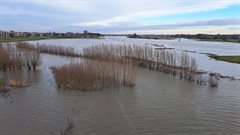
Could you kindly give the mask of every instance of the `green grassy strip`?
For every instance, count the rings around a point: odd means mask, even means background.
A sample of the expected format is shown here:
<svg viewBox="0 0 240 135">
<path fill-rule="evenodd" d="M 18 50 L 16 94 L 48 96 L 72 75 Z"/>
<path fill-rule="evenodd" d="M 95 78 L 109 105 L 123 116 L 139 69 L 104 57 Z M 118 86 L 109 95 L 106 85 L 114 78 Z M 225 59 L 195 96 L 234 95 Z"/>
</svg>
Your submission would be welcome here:
<svg viewBox="0 0 240 135">
<path fill-rule="evenodd" d="M 200 41 L 204 41 L 217 42 L 229 42 L 240 43 L 240 39 L 196 39 Z"/>
<path fill-rule="evenodd" d="M 212 55 L 211 57 L 211 55 L 208 57 L 214 58 L 214 59 L 227 62 L 240 64 L 240 56 L 218 56 Z"/>
<path fill-rule="evenodd" d="M 0 43 L 13 42 L 24 41 L 39 40 L 48 39 L 52 39 L 49 37 L 38 37 L 35 36 L 31 37 L 19 37 L 5 38 L 0 38 Z"/>
</svg>

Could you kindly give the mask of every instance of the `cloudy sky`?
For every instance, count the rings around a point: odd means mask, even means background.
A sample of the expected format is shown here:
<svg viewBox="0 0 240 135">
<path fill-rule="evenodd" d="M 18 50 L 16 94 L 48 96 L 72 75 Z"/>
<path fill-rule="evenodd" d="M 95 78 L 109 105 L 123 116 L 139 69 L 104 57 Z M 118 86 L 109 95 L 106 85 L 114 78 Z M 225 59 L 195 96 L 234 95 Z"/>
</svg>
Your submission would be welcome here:
<svg viewBox="0 0 240 135">
<path fill-rule="evenodd" d="M 240 32 L 240 0 L 0 0 L 0 29 L 2 30 L 29 31 L 50 32 L 48 31 L 65 32 L 69 31 L 76 32 L 81 32 L 86 29 L 93 32 L 110 33 L 134 33 L 158 34 L 195 33 L 203 33 L 214 34 L 218 33 L 223 34 L 230 34 L 234 33 L 236 34 Z"/>
</svg>

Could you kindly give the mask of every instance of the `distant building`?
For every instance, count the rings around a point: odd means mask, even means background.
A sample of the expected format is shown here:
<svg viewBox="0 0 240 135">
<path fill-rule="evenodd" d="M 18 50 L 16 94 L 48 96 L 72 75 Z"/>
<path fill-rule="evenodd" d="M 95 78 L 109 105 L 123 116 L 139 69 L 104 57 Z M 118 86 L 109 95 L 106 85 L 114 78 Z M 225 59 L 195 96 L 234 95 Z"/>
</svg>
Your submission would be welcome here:
<svg viewBox="0 0 240 135">
<path fill-rule="evenodd" d="M 89 31 L 85 30 L 84 29 L 83 34 L 87 35 L 89 33 L 87 32 Z"/>
<path fill-rule="evenodd" d="M 0 31 L 0 37 L 3 38 L 9 38 L 10 37 L 10 33 L 6 31 Z"/>
<path fill-rule="evenodd" d="M 102 35 L 99 33 L 91 33 L 86 30 L 84 30 L 83 33 L 75 33 L 71 32 L 63 33 L 50 32 L 46 33 L 32 32 L 22 32 L 8 31 L 10 32 L 4 31 L 0 31 L 0 37 L 23 37 L 38 36 L 42 37 L 45 36 L 57 38 L 98 38 L 104 35 Z"/>
</svg>

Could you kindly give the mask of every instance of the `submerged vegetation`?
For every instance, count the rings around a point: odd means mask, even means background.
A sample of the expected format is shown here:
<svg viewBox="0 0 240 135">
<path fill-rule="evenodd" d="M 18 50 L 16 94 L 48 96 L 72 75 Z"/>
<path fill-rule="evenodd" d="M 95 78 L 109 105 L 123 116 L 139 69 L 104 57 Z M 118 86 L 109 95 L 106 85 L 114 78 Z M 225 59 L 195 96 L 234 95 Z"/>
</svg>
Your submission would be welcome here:
<svg viewBox="0 0 240 135">
<path fill-rule="evenodd" d="M 39 52 L 35 50 L 26 50 L 24 51 L 20 50 L 14 46 L 10 44 L 8 44 L 4 45 L 0 44 L 0 70 L 7 71 L 7 70 L 12 71 L 17 70 L 21 70 L 22 68 L 27 66 L 29 70 L 33 69 L 34 71 L 41 63 L 41 61 L 40 52 Z"/>
<path fill-rule="evenodd" d="M 23 62 L 24 64 L 23 60 L 22 53 L 17 50 L 16 49 L 16 48 L 10 45 L 5 45 L 7 46 L 1 45 L 0 46 L 0 70 L 1 70 L 5 71 L 9 69 L 10 71 L 16 69 L 21 69 L 23 66 Z"/>
<path fill-rule="evenodd" d="M 26 42 L 18 42 L 16 45 L 16 47 L 22 50 L 29 50 L 36 51 L 42 53 L 57 55 L 66 56 L 74 57 L 78 57 L 80 56 L 79 53 L 77 53 L 74 49 L 74 48 L 69 47 L 57 46 L 40 44 L 34 45 L 31 44 Z"/>
<path fill-rule="evenodd" d="M 39 52 L 35 50 L 21 50 L 19 49 L 14 45 L 8 43 L 6 44 L 0 44 L 0 71 L 7 72 L 8 72 L 10 77 L 8 79 L 6 78 L 5 77 L 4 86 L 1 80 L 1 87 L 0 89 L 5 89 L 6 91 L 6 85 L 13 87 L 21 87 L 28 86 L 30 82 L 23 78 L 22 74 L 19 74 L 26 71 L 25 69 L 36 71 L 38 66 L 41 64 L 41 57 L 40 52 Z"/>
<path fill-rule="evenodd" d="M 99 61 L 92 62 L 86 61 L 82 63 L 74 63 L 68 64 L 58 67 L 51 67 L 52 70 L 55 76 L 55 79 L 58 86 L 63 88 L 66 89 L 71 89 L 84 91 L 91 90 L 97 90 L 105 88 L 127 87 L 133 87 L 135 84 L 135 80 L 136 72 L 137 68 L 134 65 L 130 64 L 124 64 L 113 62 L 110 63 L 106 62 L 97 62 Z"/>
<path fill-rule="evenodd" d="M 178 53 L 170 49 L 156 49 L 149 45 L 123 44 L 116 45 L 110 44 L 106 44 L 91 46 L 83 48 L 82 52 L 80 53 L 69 47 L 46 45 L 33 45 L 26 42 L 20 42 L 15 45 L 17 46 L 5 45 L 1 45 L 0 48 L 0 69 L 4 71 L 8 70 L 13 72 L 15 68 L 21 70 L 24 66 L 29 70 L 35 70 L 41 63 L 40 53 L 44 53 L 64 56 L 79 57 L 90 59 L 90 61 L 87 60 L 80 63 L 72 63 L 57 67 L 53 65 L 51 68 L 55 76 L 55 79 L 58 86 L 64 89 L 71 89 L 84 91 L 91 90 L 97 90 L 105 88 L 128 87 L 134 87 L 135 82 L 137 67 L 140 67 L 169 74 L 177 78 L 183 79 L 196 82 L 200 84 L 204 83 L 204 78 L 208 77 L 209 86 L 216 87 L 217 85 L 217 80 L 214 75 L 204 76 L 205 72 L 199 70 L 195 59 L 189 56 L 186 52 Z M 18 80 L 13 78 L 10 83 L 18 87 L 18 84 L 27 84 L 27 82 L 22 79 Z"/>
<path fill-rule="evenodd" d="M 208 56 L 217 60 L 228 62 L 240 64 L 240 56 L 220 56 L 214 55 L 210 55 Z"/>
<path fill-rule="evenodd" d="M 30 85 L 30 81 L 24 77 L 24 72 L 18 71 L 13 71 L 9 76 L 9 78 L 7 84 L 8 85 L 12 87 L 25 87 Z"/>
<path fill-rule="evenodd" d="M 156 50 L 151 47 L 152 46 L 130 45 L 125 44 L 123 45 L 101 45 L 84 48 L 82 56 L 88 58 L 93 59 L 99 61 L 113 61 L 130 62 L 135 65 L 141 67 L 166 73 L 170 74 L 174 76 L 178 76 L 179 78 L 183 78 L 187 80 L 192 81 L 202 82 L 201 79 L 201 74 L 198 70 L 197 67 L 197 63 L 195 59 L 187 55 L 187 53 L 183 53 L 180 55 L 176 55 L 178 54 L 174 51 L 164 50 Z"/>
</svg>

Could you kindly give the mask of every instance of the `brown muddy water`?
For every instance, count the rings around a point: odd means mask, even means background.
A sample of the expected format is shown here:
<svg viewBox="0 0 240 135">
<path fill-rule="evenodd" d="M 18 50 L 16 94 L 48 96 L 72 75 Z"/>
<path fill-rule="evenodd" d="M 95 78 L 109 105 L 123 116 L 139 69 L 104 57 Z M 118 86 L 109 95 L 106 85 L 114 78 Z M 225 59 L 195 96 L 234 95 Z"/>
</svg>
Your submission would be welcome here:
<svg viewBox="0 0 240 135">
<path fill-rule="evenodd" d="M 177 134 L 190 135 L 195 134 L 199 135 L 208 134 L 231 135 L 240 135 L 240 82 L 221 79 L 218 88 L 212 88 L 211 87 L 173 78 L 169 75 L 143 69 L 139 69 L 137 76 L 136 84 L 135 88 L 106 89 L 99 91 L 88 92 L 72 91 L 66 91 L 56 88 L 53 75 L 48 68 L 53 65 L 60 65 L 74 61 L 82 61 L 78 58 L 71 58 L 48 55 L 43 55 L 43 61 L 41 67 L 35 72 L 29 72 L 25 76 L 31 79 L 31 86 L 24 88 L 15 88 L 10 91 L 11 97 L 4 98 L 0 98 L 0 135 L 60 135 L 67 127 L 69 123 L 68 119 L 72 120 L 73 126 L 68 133 L 71 135 L 142 135 Z M 1 73 L 6 78 L 8 74 Z"/>
</svg>

